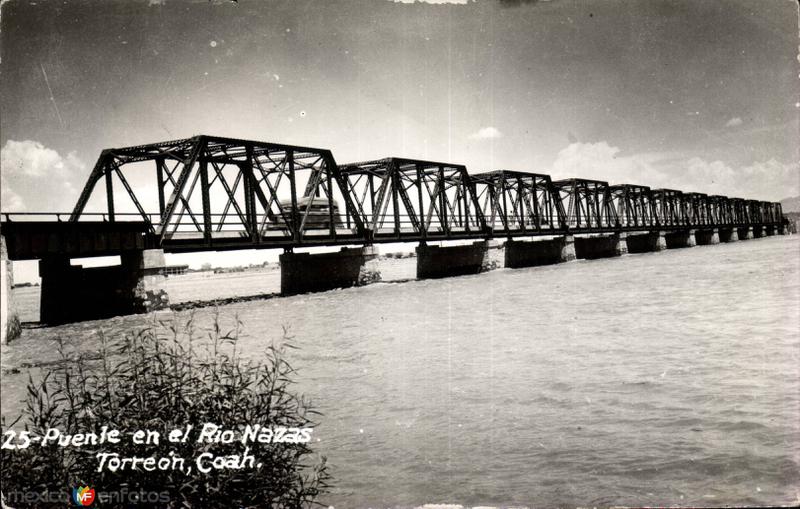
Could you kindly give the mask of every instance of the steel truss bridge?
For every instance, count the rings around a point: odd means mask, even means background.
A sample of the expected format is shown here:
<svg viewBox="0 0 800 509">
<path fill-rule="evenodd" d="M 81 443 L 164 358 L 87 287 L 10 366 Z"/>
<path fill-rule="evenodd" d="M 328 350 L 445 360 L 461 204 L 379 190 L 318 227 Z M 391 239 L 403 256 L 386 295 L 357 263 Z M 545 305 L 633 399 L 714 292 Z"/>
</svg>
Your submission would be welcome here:
<svg viewBox="0 0 800 509">
<path fill-rule="evenodd" d="M 72 212 L 54 220 L 38 221 L 43 214 L 4 213 L 3 234 L 7 236 L 10 259 L 38 258 L 57 249 L 78 256 L 113 254 L 126 249 L 160 248 L 167 252 L 269 248 L 291 249 L 312 246 L 456 240 L 635 231 L 780 226 L 785 223 L 779 203 L 665 189 L 581 179 L 555 180 L 544 174 L 500 170 L 470 175 L 464 165 L 399 158 L 337 164 L 330 150 L 202 135 L 182 140 L 103 150 Z M 92 198 L 104 205 L 100 212 L 86 211 Z M 119 212 L 123 199 L 128 211 Z"/>
</svg>

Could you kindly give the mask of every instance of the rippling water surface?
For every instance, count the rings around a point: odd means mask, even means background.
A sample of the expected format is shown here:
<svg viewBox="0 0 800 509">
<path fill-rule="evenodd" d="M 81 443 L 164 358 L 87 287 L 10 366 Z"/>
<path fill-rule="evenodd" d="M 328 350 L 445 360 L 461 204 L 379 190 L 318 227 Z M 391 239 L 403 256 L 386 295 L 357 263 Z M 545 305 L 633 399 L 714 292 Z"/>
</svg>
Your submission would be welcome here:
<svg viewBox="0 0 800 509">
<path fill-rule="evenodd" d="M 502 506 L 713 505 L 764 505 L 800 503 L 800 238 L 793 236 L 519 270 L 503 270 L 475 276 L 363 287 L 319 294 L 233 304 L 220 308 L 224 317 L 238 313 L 246 328 L 245 348 L 256 356 L 265 340 L 279 337 L 285 324 L 301 349 L 292 355 L 299 371 L 299 386 L 325 414 L 315 433 L 318 449 L 328 456 L 337 487 L 323 502 L 339 507 L 413 506 L 431 502 Z M 54 358 L 50 340 L 59 335 L 93 348 L 98 328 L 113 331 L 143 324 L 147 317 L 137 316 L 51 328 L 26 330 L 22 339 L 3 349 L 2 409 L 5 416 L 17 412 L 27 371 L 12 375 L 8 369 Z M 194 311 L 202 322 L 211 320 L 211 308 Z"/>
</svg>

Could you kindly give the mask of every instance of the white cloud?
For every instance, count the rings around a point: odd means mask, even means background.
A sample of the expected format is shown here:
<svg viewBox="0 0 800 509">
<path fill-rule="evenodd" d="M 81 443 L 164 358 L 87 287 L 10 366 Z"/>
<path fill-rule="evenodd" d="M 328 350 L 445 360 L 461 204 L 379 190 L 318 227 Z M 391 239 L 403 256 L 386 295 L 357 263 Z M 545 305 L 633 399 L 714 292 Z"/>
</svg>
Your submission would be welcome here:
<svg viewBox="0 0 800 509">
<path fill-rule="evenodd" d="M 734 127 L 739 126 L 743 124 L 743 120 L 739 117 L 733 117 L 724 125 L 727 127 Z"/>
<path fill-rule="evenodd" d="M 9 187 L 5 179 L 0 179 L 0 208 L 4 211 L 24 211 L 26 208 L 24 201 L 21 196 L 20 196 Z"/>
<path fill-rule="evenodd" d="M 0 151 L 0 178 L 2 190 L 2 210 L 62 211 L 70 209 L 77 197 L 77 190 L 73 184 L 86 175 L 86 167 L 73 151 L 64 156 L 36 141 L 30 140 L 19 141 L 8 140 Z"/>
<path fill-rule="evenodd" d="M 686 191 L 776 201 L 786 196 L 800 195 L 800 163 L 787 164 L 773 159 L 740 167 L 733 167 L 721 161 L 708 161 L 699 157 L 686 158 L 673 153 L 650 153 L 620 156 L 621 149 L 602 141 L 597 143 L 572 143 L 559 152 L 552 166 L 551 174 L 554 179 L 576 177 L 606 181 L 612 184 L 639 184 L 657 188 L 670 188 Z"/>
<path fill-rule="evenodd" d="M 480 140 L 487 139 L 494 139 L 501 138 L 503 135 L 497 128 L 490 126 L 481 128 L 476 132 L 469 135 L 470 139 Z"/>
</svg>

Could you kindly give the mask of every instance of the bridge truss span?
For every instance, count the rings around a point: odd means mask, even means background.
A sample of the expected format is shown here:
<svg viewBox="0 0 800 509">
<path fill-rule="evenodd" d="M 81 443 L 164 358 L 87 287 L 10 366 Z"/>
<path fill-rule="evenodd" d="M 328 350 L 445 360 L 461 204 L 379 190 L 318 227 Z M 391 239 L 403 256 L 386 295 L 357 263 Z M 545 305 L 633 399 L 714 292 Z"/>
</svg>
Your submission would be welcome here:
<svg viewBox="0 0 800 509">
<path fill-rule="evenodd" d="M 340 167 L 349 194 L 352 198 L 358 214 L 363 220 L 371 240 L 376 241 L 465 239 L 484 236 L 486 232 L 486 223 L 475 193 L 475 185 L 463 165 L 392 157 L 371 161 L 345 164 Z"/>
<path fill-rule="evenodd" d="M 161 246 L 177 251 L 202 248 L 229 249 L 256 247 L 260 244 L 292 246 L 360 241 L 365 238 L 364 225 L 349 195 L 342 192 L 345 181 L 329 150 L 208 136 L 199 136 L 185 140 L 103 151 L 90 176 L 70 219 L 79 221 L 97 183 L 105 179 L 108 221 L 115 222 L 115 195 L 127 196 Z M 141 183 L 143 173 L 152 188 L 157 190 L 157 214 L 146 213 L 141 196 L 129 182 L 131 172 L 136 173 Z M 114 182 L 121 183 L 125 193 L 114 193 Z"/>
<path fill-rule="evenodd" d="M 566 229 L 565 214 L 561 200 L 548 175 L 515 171 L 499 170 L 472 175 L 477 199 L 489 230 L 496 236 L 522 236 L 536 234 L 558 233 Z"/>
</svg>

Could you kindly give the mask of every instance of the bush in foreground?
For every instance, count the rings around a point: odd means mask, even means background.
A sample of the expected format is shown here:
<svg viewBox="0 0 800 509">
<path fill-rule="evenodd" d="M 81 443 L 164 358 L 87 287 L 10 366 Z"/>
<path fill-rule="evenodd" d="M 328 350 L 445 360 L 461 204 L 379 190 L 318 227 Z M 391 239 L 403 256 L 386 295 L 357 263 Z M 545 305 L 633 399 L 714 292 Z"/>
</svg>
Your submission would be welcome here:
<svg viewBox="0 0 800 509">
<path fill-rule="evenodd" d="M 203 423 L 215 423 L 223 429 L 241 429 L 248 425 L 305 428 L 313 427 L 312 416 L 318 415 L 304 398 L 291 392 L 293 370 L 284 356 L 290 346 L 286 336 L 280 345 L 267 345 L 263 359 L 256 361 L 243 358 L 237 344 L 241 324 L 237 321 L 230 332 L 222 332 L 218 316 L 209 330 L 197 331 L 192 318 L 180 324 L 175 317 L 171 323 L 154 324 L 110 342 L 103 336 L 100 350 L 93 355 L 70 353 L 59 343 L 61 361 L 44 372 L 40 380 L 29 379 L 26 408 L 18 421 L 2 429 L 26 427 L 32 436 L 41 435 L 49 428 L 58 428 L 64 433 L 100 433 L 103 426 L 123 432 L 120 444 L 76 447 L 40 446 L 35 443 L 23 450 L 1 450 L 0 477 L 6 503 L 13 507 L 43 507 L 41 501 L 34 504 L 11 500 L 10 493 L 66 492 L 77 486 L 92 486 L 96 491 L 129 493 L 141 491 L 167 493 L 169 501 L 142 507 L 308 507 L 327 489 L 328 475 L 324 458 L 315 459 L 308 443 L 248 444 L 261 468 L 198 472 L 193 459 L 206 451 L 218 456 L 242 454 L 245 446 L 236 441 L 229 445 L 200 443 L 195 440 Z M 172 451 L 193 467 L 190 474 L 177 470 L 97 471 L 99 452 L 116 452 L 122 457 L 165 457 Z M 155 430 L 161 434 L 161 445 L 135 445 L 130 439 L 132 432 L 139 430 Z M 168 431 L 188 425 L 196 427 L 191 439 L 183 443 L 168 443 Z M 128 500 L 113 506 L 128 507 Z M 64 508 L 66 500 L 54 505 Z"/>
</svg>

